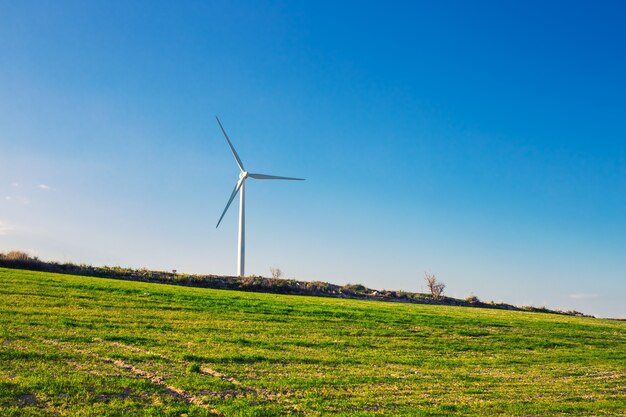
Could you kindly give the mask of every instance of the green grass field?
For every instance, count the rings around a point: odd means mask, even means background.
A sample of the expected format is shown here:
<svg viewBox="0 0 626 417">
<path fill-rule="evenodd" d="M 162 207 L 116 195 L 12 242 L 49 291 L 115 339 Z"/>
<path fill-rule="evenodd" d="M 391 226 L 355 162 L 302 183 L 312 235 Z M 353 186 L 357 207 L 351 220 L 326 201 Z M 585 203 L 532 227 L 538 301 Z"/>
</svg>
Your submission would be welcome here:
<svg viewBox="0 0 626 417">
<path fill-rule="evenodd" d="M 533 416 L 626 416 L 626 322 L 524 312 L 236 292 L 0 269 L 0 416 L 21 415 L 173 415 L 278 416 L 282 415 Z"/>
</svg>

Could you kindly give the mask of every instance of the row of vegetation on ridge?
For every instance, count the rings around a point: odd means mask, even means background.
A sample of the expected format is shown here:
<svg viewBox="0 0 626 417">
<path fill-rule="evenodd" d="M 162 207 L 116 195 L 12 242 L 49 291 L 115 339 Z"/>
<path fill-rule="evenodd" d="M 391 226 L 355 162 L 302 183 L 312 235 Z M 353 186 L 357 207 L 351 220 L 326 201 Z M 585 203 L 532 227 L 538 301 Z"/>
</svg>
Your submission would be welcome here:
<svg viewBox="0 0 626 417">
<path fill-rule="evenodd" d="M 294 295 L 304 295 L 400 302 L 505 309 L 583 316 L 588 316 L 577 311 L 552 310 L 545 307 L 524 306 L 520 307 L 501 302 L 484 302 L 474 295 L 461 299 L 443 296 L 445 285 L 436 279 L 435 274 L 425 273 L 425 282 L 431 293 L 427 294 L 400 290 L 382 290 L 372 289 L 360 284 L 352 284 L 338 285 L 321 281 L 305 281 L 275 277 L 251 276 L 242 277 L 192 274 L 180 273 L 176 271 L 156 271 L 143 268 L 137 269 L 115 266 L 95 266 L 83 264 L 61 263 L 41 260 L 22 251 L 12 251 L 0 254 L 0 267 L 116 279 L 177 285 L 197 287 Z M 283 272 L 274 267 L 270 269 L 274 276 L 280 276 Z"/>
</svg>

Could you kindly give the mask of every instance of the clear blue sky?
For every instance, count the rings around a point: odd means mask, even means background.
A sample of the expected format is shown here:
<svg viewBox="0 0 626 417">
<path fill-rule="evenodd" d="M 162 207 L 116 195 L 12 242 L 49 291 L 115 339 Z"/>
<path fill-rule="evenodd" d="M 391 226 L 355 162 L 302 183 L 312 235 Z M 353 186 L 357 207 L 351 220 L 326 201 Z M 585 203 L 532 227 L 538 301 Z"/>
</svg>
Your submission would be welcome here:
<svg viewBox="0 0 626 417">
<path fill-rule="evenodd" d="M 435 272 L 448 286 L 448 295 L 464 297 L 472 293 L 482 299 L 577 310 L 601 316 L 626 317 L 626 27 L 624 2 L 519 1 L 455 2 L 163 2 L 0 1 L 0 250 L 25 249 L 45 259 L 220 274 L 236 273 L 236 204 L 216 231 L 215 225 L 239 173 L 213 117 L 218 114 L 250 171 L 307 178 L 307 182 L 247 182 L 247 273 L 269 275 L 269 266 L 279 265 L 290 278 L 359 283 L 377 288 L 423 290 L 423 271 Z"/>
</svg>

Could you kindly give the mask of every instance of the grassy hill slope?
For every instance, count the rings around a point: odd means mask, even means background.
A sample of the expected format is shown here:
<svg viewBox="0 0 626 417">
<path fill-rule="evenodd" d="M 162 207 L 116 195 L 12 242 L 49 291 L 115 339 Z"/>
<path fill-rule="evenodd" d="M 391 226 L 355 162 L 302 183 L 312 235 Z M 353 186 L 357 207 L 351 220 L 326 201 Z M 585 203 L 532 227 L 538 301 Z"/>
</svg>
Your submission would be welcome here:
<svg viewBox="0 0 626 417">
<path fill-rule="evenodd" d="M 401 291 L 372 289 L 359 284 L 338 285 L 321 281 L 301 281 L 293 279 L 271 278 L 259 276 L 226 276 L 178 273 L 177 271 L 157 271 L 144 268 L 137 269 L 114 266 L 99 266 L 49 261 L 43 261 L 22 251 L 11 251 L 7 253 L 0 253 L 0 268 L 22 269 L 35 271 L 145 282 L 227 290 L 247 291 L 291 295 L 306 295 L 369 300 L 431 304 L 530 311 L 592 317 L 577 311 L 552 310 L 545 307 L 524 306 L 520 307 L 500 302 L 482 302 L 475 295 L 464 300 L 444 296 L 434 297 L 430 294 Z"/>
<path fill-rule="evenodd" d="M 183 287 L 16 270 L 0 269 L 0 415 L 258 415 L 407 415 L 416 416 L 455 415 L 557 416 L 564 415 L 626 416 L 626 322 L 513 311 L 267 294 Z"/>
</svg>

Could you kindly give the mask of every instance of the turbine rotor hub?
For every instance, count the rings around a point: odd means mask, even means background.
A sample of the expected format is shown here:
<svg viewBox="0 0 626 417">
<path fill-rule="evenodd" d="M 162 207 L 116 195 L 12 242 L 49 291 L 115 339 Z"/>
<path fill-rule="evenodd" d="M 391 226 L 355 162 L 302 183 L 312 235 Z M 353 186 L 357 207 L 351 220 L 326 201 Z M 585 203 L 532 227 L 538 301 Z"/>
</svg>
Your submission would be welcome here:
<svg viewBox="0 0 626 417">
<path fill-rule="evenodd" d="M 248 172 L 246 171 L 242 171 L 244 172 L 240 172 L 239 176 L 240 180 L 242 180 L 248 177 Z"/>
</svg>

